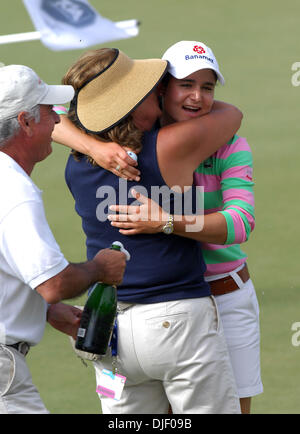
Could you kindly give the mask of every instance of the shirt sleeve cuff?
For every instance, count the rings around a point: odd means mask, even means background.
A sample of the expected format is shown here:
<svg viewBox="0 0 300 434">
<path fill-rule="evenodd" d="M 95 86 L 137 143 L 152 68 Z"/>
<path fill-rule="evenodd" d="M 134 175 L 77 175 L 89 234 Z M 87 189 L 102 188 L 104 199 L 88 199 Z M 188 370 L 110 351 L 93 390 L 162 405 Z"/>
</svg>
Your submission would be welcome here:
<svg viewBox="0 0 300 434">
<path fill-rule="evenodd" d="M 28 284 L 32 289 L 34 289 L 41 284 L 46 281 L 53 277 L 65 269 L 69 264 L 69 263 L 64 257 L 57 265 L 48 270 L 31 280 Z"/>
<path fill-rule="evenodd" d="M 229 212 L 224 211 L 220 211 L 220 212 L 225 218 L 227 226 L 227 238 L 225 244 L 233 244 L 235 241 L 235 230 L 234 223 L 232 217 Z"/>
</svg>

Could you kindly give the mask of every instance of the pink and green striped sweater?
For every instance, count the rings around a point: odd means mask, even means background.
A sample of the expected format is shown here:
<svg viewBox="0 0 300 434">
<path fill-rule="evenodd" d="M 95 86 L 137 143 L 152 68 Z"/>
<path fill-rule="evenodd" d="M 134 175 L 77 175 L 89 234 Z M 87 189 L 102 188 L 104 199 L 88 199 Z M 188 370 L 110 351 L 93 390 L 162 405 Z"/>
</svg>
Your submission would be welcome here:
<svg viewBox="0 0 300 434">
<path fill-rule="evenodd" d="M 219 149 L 216 153 L 199 165 L 194 174 L 194 184 L 204 187 L 204 213 L 209 214 L 215 212 L 221 212 L 225 217 L 227 224 L 228 235 L 225 245 L 218 245 L 206 243 L 202 243 L 204 259 L 207 265 L 206 277 L 226 273 L 233 270 L 241 265 L 246 261 L 247 257 L 240 247 L 240 243 L 246 242 L 255 225 L 254 212 L 254 201 L 252 173 L 253 163 L 251 150 L 245 138 L 235 135 L 233 139 Z"/>
</svg>

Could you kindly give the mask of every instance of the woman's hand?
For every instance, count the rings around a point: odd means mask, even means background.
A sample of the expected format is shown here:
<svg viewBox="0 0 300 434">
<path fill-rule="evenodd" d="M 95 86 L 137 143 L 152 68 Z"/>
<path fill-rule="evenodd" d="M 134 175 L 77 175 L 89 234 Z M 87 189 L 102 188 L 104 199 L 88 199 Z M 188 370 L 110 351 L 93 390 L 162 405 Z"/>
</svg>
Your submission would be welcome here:
<svg viewBox="0 0 300 434">
<path fill-rule="evenodd" d="M 169 216 L 157 203 L 133 189 L 130 190 L 132 194 L 142 205 L 110 205 L 109 210 L 118 212 L 118 214 L 111 214 L 107 216 L 111 223 L 112 226 L 119 228 L 119 232 L 125 235 L 134 235 L 143 233 L 150 234 L 161 232 L 163 227 L 168 220 Z"/>
<path fill-rule="evenodd" d="M 137 162 L 128 155 L 125 149 L 116 143 L 112 142 L 105 143 L 95 140 L 94 146 L 89 146 L 89 154 L 99 165 L 105 169 L 110 171 L 117 176 L 129 180 L 140 181 L 140 171 L 136 168 Z"/>
<path fill-rule="evenodd" d="M 68 119 L 66 115 L 60 115 L 60 123 L 56 124 L 52 136 L 53 141 L 62 144 L 83 154 L 92 157 L 98 165 L 120 177 L 130 180 L 139 181 L 140 179 L 140 171 L 136 168 L 137 164 L 136 161 L 129 157 L 125 149 L 118 144 L 113 142 L 103 142 L 90 135 L 88 135 L 79 129 Z"/>
</svg>

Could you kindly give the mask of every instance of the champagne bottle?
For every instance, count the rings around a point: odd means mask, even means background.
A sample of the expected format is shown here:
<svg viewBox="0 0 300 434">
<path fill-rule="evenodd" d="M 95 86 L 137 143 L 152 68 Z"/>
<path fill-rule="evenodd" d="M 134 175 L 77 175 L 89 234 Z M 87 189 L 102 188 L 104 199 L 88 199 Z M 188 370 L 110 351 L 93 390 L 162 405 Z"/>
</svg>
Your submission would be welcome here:
<svg viewBox="0 0 300 434">
<path fill-rule="evenodd" d="M 85 304 L 80 323 L 75 344 L 75 348 L 79 350 L 100 355 L 105 355 L 112 334 L 117 308 L 117 291 L 115 286 L 99 282 L 93 286 L 93 287 Z M 121 250 L 121 246 L 113 243 L 110 249 Z"/>
</svg>

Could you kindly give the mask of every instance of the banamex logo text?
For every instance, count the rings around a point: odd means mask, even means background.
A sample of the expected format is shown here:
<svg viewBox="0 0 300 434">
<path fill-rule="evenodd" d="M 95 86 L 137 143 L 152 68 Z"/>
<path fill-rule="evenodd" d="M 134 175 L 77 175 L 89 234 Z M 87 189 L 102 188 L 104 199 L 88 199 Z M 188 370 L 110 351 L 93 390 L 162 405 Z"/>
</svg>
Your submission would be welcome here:
<svg viewBox="0 0 300 434">
<path fill-rule="evenodd" d="M 205 55 L 206 51 L 203 47 L 199 45 L 195 45 L 193 48 L 193 51 L 198 54 L 186 55 L 185 56 L 185 60 L 200 59 L 204 59 L 212 63 L 214 63 L 214 61 L 212 58 L 208 57 Z"/>
</svg>

